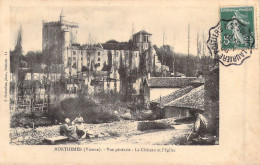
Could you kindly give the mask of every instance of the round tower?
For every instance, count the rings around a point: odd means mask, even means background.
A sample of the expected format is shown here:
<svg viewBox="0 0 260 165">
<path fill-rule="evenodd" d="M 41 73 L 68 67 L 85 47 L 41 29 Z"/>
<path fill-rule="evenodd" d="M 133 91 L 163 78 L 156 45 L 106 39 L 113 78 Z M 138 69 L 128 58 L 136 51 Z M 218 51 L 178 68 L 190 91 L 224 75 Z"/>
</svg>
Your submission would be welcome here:
<svg viewBox="0 0 260 165">
<path fill-rule="evenodd" d="M 65 21 L 65 17 L 66 18 L 64 10 L 62 8 L 60 15 L 60 22 Z"/>
<path fill-rule="evenodd" d="M 63 31 L 64 39 L 64 45 L 65 47 L 69 47 L 70 45 L 70 31 L 68 29 L 64 29 Z"/>
</svg>

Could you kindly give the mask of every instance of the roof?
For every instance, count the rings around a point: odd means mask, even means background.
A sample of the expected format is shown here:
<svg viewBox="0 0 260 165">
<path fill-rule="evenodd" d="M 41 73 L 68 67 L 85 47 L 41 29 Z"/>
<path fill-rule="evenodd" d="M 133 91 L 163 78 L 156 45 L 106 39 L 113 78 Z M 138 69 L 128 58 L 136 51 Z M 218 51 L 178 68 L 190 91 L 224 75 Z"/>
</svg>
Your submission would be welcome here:
<svg viewBox="0 0 260 165">
<path fill-rule="evenodd" d="M 194 89 L 185 95 L 165 105 L 166 106 L 180 107 L 184 108 L 188 108 L 200 110 L 205 110 L 204 107 L 204 95 L 205 91 L 204 89 L 204 85 L 203 85 L 199 87 Z"/>
<path fill-rule="evenodd" d="M 63 9 L 62 8 L 60 15 L 62 17 L 66 16 L 65 15 L 65 13 Z"/>
<path fill-rule="evenodd" d="M 88 44 L 81 45 L 79 44 L 73 44 L 69 47 L 72 49 L 80 49 L 84 50 L 93 49 L 102 49 L 102 45 L 99 43 L 97 44 L 90 44 L 92 45 Z"/>
<path fill-rule="evenodd" d="M 184 87 L 188 85 L 193 81 L 197 79 L 196 77 L 151 77 L 148 81 L 148 86 L 151 88 L 180 88 Z"/>
<path fill-rule="evenodd" d="M 132 35 L 141 35 L 139 34 L 148 35 L 152 35 L 152 34 L 145 31 L 146 30 L 142 30 Z"/>
<path fill-rule="evenodd" d="M 106 43 L 103 43 L 101 44 L 103 48 L 103 49 L 110 50 L 138 50 L 138 47 L 132 45 L 126 42 L 110 42 Z"/>
<path fill-rule="evenodd" d="M 190 83 L 194 84 L 204 84 L 205 83 L 205 79 L 202 77 L 200 77 L 195 80 Z"/>
<path fill-rule="evenodd" d="M 163 106 L 168 103 L 188 93 L 193 89 L 195 88 L 192 86 L 187 86 L 187 87 L 179 89 L 179 90 L 173 92 L 166 96 L 164 96 L 160 98 L 153 100 L 153 102 L 161 103 L 159 104 L 162 106 Z"/>
</svg>

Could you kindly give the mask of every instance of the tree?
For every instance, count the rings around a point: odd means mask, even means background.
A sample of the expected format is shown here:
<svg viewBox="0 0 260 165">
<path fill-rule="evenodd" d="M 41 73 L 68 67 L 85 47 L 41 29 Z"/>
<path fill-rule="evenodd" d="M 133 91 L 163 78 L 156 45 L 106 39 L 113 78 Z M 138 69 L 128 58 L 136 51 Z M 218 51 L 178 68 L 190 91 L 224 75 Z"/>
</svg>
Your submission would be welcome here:
<svg viewBox="0 0 260 165">
<path fill-rule="evenodd" d="M 42 63 L 44 63 L 43 56 L 42 52 L 38 51 L 28 51 L 26 55 L 25 56 L 25 60 L 32 69 L 34 65 L 38 65 Z"/>
<path fill-rule="evenodd" d="M 190 54 L 189 56 L 185 54 L 178 53 L 174 53 L 172 50 L 171 46 L 167 45 L 164 46 L 164 52 L 162 47 L 158 48 L 155 44 L 154 47 L 154 48 L 158 57 L 159 61 L 163 62 L 162 61 L 162 56 L 164 56 L 163 64 L 165 64 L 171 68 L 174 62 L 174 67 L 176 72 L 179 72 L 184 74 L 188 76 L 194 77 L 197 76 L 197 72 L 201 72 L 202 73 L 208 71 L 209 69 L 213 64 L 213 60 L 211 57 L 207 56 L 203 56 L 200 58 L 197 56 Z M 200 68 L 196 67 L 199 66 L 200 66 Z M 189 69 L 186 68 L 188 67 Z"/>
<path fill-rule="evenodd" d="M 21 59 L 20 59 L 22 55 L 23 50 L 22 49 L 22 26 L 20 26 L 19 30 L 17 35 L 15 48 L 14 50 L 10 52 L 11 73 L 15 74 L 14 75 L 14 80 L 13 80 L 15 85 L 14 86 L 14 106 L 16 110 L 18 107 L 18 97 L 19 79 L 19 74 Z"/>
</svg>

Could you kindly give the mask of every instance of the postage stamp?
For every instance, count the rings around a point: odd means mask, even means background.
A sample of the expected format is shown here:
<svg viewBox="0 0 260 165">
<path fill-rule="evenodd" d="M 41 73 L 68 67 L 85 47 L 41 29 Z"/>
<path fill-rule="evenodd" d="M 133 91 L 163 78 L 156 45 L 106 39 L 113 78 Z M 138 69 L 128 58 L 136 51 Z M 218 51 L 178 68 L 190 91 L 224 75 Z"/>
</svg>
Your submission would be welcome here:
<svg viewBox="0 0 260 165">
<path fill-rule="evenodd" d="M 254 11 L 254 7 L 230 7 L 226 8 L 220 8 L 220 20 L 218 24 L 209 30 L 209 38 L 207 42 L 208 49 L 209 49 L 211 54 L 214 58 L 219 60 L 224 66 L 237 65 L 241 65 L 244 61 L 246 59 L 250 57 L 254 48 L 256 48 L 255 43 L 255 34 Z"/>
<path fill-rule="evenodd" d="M 220 8 L 221 27 L 223 30 L 221 33 L 221 49 L 250 49 L 255 48 L 254 37 L 255 39 L 254 24 L 254 8 L 252 7 L 237 7 L 233 8 Z"/>
</svg>

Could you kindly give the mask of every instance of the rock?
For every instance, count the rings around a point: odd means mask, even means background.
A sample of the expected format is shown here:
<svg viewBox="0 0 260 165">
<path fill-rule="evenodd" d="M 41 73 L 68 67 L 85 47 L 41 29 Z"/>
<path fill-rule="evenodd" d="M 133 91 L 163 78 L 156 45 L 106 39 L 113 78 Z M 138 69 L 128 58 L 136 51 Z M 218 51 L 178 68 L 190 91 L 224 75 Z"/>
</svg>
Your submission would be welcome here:
<svg viewBox="0 0 260 165">
<path fill-rule="evenodd" d="M 121 116 L 123 119 L 130 120 L 133 118 L 130 112 L 126 112 L 128 113 L 125 113 L 122 115 Z"/>
<path fill-rule="evenodd" d="M 103 133 L 105 137 L 110 136 L 110 134 L 108 133 Z"/>
<path fill-rule="evenodd" d="M 87 135 L 91 138 L 95 138 L 97 136 L 93 135 Z"/>
<path fill-rule="evenodd" d="M 152 112 L 151 110 L 146 110 L 148 111 L 143 111 L 143 113 L 148 115 L 153 113 Z"/>
<path fill-rule="evenodd" d="M 163 123 L 156 122 L 152 121 L 148 121 L 144 122 L 139 122 L 137 128 L 137 129 L 141 131 L 153 129 L 164 129 L 169 128 L 169 126 Z"/>
<path fill-rule="evenodd" d="M 98 134 L 99 139 L 100 138 L 105 137 L 105 135 L 103 134 Z"/>
<path fill-rule="evenodd" d="M 17 143 L 18 142 L 18 138 L 13 138 L 15 139 L 11 139 L 11 143 Z"/>
<path fill-rule="evenodd" d="M 24 139 L 25 140 L 27 140 L 31 138 L 29 136 L 25 136 Z"/>
<path fill-rule="evenodd" d="M 18 137 L 18 141 L 20 142 L 23 141 L 23 137 Z"/>
<path fill-rule="evenodd" d="M 96 133 L 92 130 L 87 130 L 86 132 L 91 135 L 94 135 Z"/>
</svg>

